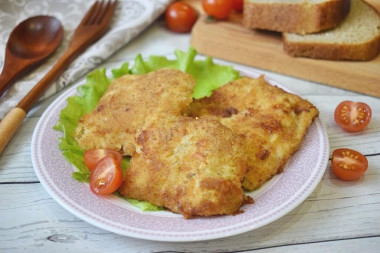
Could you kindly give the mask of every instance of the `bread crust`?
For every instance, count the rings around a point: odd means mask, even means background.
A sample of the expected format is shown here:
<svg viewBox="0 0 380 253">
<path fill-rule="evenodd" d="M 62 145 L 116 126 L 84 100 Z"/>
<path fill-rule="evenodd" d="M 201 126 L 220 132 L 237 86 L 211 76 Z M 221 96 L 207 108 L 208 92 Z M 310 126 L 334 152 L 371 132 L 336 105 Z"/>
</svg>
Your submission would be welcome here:
<svg viewBox="0 0 380 253">
<path fill-rule="evenodd" d="M 291 3 L 255 3 L 254 0 L 245 0 L 244 4 L 243 19 L 244 26 L 251 28 L 293 33 L 304 34 L 316 32 L 336 27 L 346 16 L 350 8 L 350 0 L 332 0 L 318 4 L 311 4 L 305 1 L 297 4 Z"/>
<path fill-rule="evenodd" d="M 297 57 L 305 57 L 317 59 L 334 60 L 341 60 L 364 61 L 368 61 L 376 58 L 380 51 L 380 35 L 371 40 L 364 43 L 358 44 L 340 44 L 312 43 L 288 42 L 285 37 L 283 41 L 284 49 L 289 55 Z"/>
</svg>

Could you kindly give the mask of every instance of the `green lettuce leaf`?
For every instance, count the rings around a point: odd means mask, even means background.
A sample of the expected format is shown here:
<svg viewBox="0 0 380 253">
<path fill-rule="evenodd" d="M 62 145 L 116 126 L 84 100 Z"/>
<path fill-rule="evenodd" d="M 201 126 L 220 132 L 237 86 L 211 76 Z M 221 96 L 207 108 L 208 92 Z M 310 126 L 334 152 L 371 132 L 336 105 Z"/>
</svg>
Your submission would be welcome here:
<svg viewBox="0 0 380 253">
<path fill-rule="evenodd" d="M 175 52 L 176 60 L 170 60 L 166 57 L 162 56 L 150 56 L 148 61 L 144 61 L 141 55 L 138 55 L 135 59 L 135 63 L 131 70 L 131 74 L 144 74 L 163 68 L 173 68 L 181 70 L 190 74 L 194 77 L 196 84 L 192 96 L 193 98 L 197 99 L 211 95 L 212 91 L 220 87 L 230 81 L 239 78 L 239 71 L 234 70 L 232 66 L 219 65 L 214 63 L 212 57 L 207 57 L 203 60 L 194 60 L 197 54 L 196 49 L 190 48 L 186 53 L 177 49 Z"/>
<path fill-rule="evenodd" d="M 206 57 L 202 60 L 195 60 L 197 53 L 193 47 L 186 52 L 175 50 L 175 59 L 170 59 L 163 56 L 151 56 L 145 61 L 140 54 L 136 56 L 132 68 L 127 61 L 119 68 L 111 69 L 112 77 L 107 77 L 105 68 L 98 69 L 88 74 L 85 83 L 77 89 L 78 95 L 67 98 L 67 105 L 60 113 L 58 122 L 54 127 L 54 129 L 63 133 L 63 137 L 59 138 L 59 146 L 65 159 L 77 169 L 73 174 L 73 178 L 81 182 L 88 182 L 90 173 L 84 163 L 83 157 L 84 153 L 75 140 L 73 136 L 75 129 L 80 118 L 85 114 L 93 110 L 113 79 L 115 79 L 127 74 L 145 74 L 163 68 L 173 68 L 181 70 L 190 74 L 194 77 L 196 84 L 192 96 L 197 99 L 211 95 L 214 90 L 228 82 L 239 78 L 239 72 L 235 70 L 230 66 L 219 65 L 214 63 L 211 57 Z M 160 210 L 162 209 L 149 203 L 128 199 L 131 204 L 143 210 Z M 129 167 L 129 157 L 124 157 L 122 163 L 123 173 Z"/>
</svg>

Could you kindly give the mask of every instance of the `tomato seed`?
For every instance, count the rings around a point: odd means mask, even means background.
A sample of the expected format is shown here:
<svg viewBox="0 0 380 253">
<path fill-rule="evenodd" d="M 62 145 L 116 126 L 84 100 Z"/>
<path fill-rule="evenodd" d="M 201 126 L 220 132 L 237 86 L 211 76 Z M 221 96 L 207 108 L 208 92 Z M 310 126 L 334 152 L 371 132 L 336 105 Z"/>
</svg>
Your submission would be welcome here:
<svg viewBox="0 0 380 253">
<path fill-rule="evenodd" d="M 105 178 L 100 178 L 96 180 L 96 187 L 99 188 L 104 188 L 105 186 L 106 181 Z"/>
</svg>

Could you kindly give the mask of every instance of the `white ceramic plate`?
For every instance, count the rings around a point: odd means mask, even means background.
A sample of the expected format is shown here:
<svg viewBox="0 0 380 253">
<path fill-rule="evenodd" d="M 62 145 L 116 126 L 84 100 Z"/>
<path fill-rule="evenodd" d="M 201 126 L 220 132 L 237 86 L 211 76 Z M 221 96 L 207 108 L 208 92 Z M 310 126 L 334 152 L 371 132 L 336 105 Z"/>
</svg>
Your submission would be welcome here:
<svg viewBox="0 0 380 253">
<path fill-rule="evenodd" d="M 185 220 L 182 216 L 165 211 L 142 212 L 124 200 L 113 196 L 101 197 L 94 194 L 90 191 L 88 184 L 78 182 L 72 178 L 72 172 L 76 169 L 66 161 L 58 147 L 58 138 L 62 136 L 61 132 L 53 130 L 53 126 L 58 122 L 60 112 L 66 105 L 66 99 L 76 94 L 76 90 L 79 85 L 83 84 L 83 80 L 75 84 L 52 103 L 42 116 L 34 132 L 32 142 L 32 160 L 35 171 L 41 183 L 53 198 L 61 205 L 73 214 L 89 223 L 105 230 L 123 235 L 137 238 L 161 241 L 196 241 L 220 238 L 240 234 L 263 226 L 285 215 L 306 199 L 318 184 L 327 166 L 329 150 L 327 134 L 318 117 L 308 130 L 300 150 L 295 153 L 288 163 L 283 173 L 274 177 L 258 191 L 249 194 L 255 199 L 255 204 L 243 206 L 244 213 L 237 215 L 222 216 L 207 218 L 196 218 Z M 240 70 L 242 75 L 257 77 L 258 73 Z M 285 88 L 272 80 L 267 80 L 273 85 Z"/>
</svg>

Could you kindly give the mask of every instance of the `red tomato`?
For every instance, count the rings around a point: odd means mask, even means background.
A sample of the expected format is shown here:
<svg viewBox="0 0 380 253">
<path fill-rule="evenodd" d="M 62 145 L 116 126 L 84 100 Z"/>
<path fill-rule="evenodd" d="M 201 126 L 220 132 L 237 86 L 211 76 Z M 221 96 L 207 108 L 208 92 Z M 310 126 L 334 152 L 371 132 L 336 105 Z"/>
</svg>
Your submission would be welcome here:
<svg viewBox="0 0 380 253">
<path fill-rule="evenodd" d="M 96 166 L 99 161 L 106 156 L 110 156 L 114 158 L 116 162 L 120 164 L 122 159 L 122 154 L 114 150 L 108 149 L 91 149 L 93 150 L 89 150 L 84 153 L 84 161 L 86 165 L 89 170 L 93 170 Z"/>
<path fill-rule="evenodd" d="M 226 19 L 229 15 L 233 7 L 233 1 L 231 0 L 202 0 L 202 6 L 205 13 L 217 19 Z"/>
<path fill-rule="evenodd" d="M 181 33 L 185 33 L 190 32 L 193 26 L 196 21 L 198 16 L 196 11 L 188 4 L 183 2 L 175 2 L 170 5 L 167 9 L 165 15 L 166 23 L 170 30 Z"/>
<path fill-rule="evenodd" d="M 238 11 L 238 12 L 242 12 L 243 10 L 243 0 L 232 0 L 233 4 L 233 5 L 232 9 Z"/>
<path fill-rule="evenodd" d="M 99 161 L 94 170 L 91 171 L 90 178 L 90 189 L 95 193 L 101 195 L 105 195 L 110 194 L 116 191 L 121 185 L 123 181 L 123 175 L 122 170 L 119 163 L 114 159 L 110 156 L 106 156 L 101 160 Z"/>
<path fill-rule="evenodd" d="M 361 102 L 343 101 L 337 107 L 334 114 L 334 118 L 337 124 L 345 130 L 349 132 L 355 132 L 363 130 L 369 123 L 371 119 L 372 112 L 370 107 L 366 104 Z"/>
<path fill-rule="evenodd" d="M 340 149 L 333 150 L 332 159 L 332 168 L 334 172 L 340 179 L 345 180 L 353 180 L 357 179 L 364 174 L 368 167 L 368 162 L 366 157 L 357 151 L 344 148 Z"/>
</svg>

